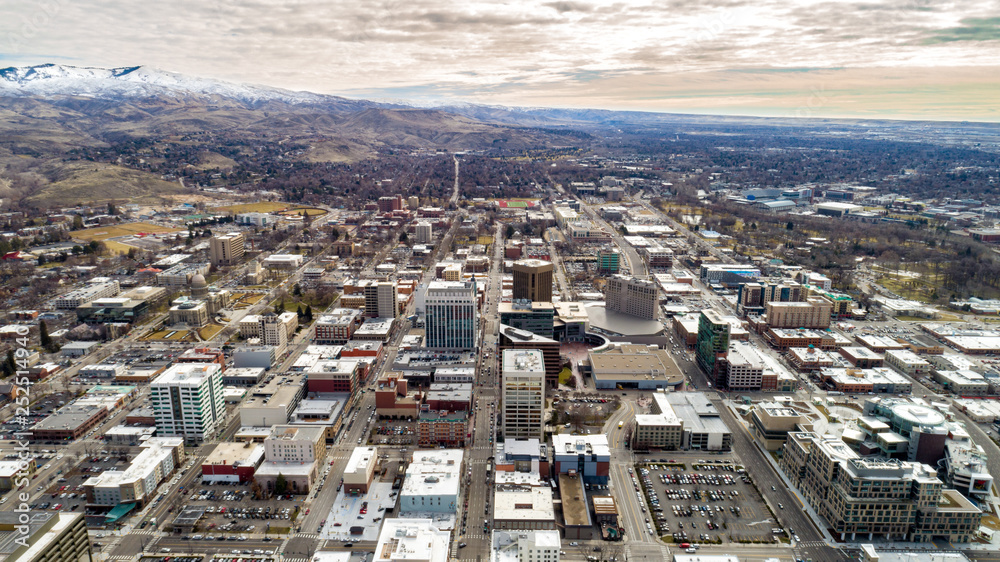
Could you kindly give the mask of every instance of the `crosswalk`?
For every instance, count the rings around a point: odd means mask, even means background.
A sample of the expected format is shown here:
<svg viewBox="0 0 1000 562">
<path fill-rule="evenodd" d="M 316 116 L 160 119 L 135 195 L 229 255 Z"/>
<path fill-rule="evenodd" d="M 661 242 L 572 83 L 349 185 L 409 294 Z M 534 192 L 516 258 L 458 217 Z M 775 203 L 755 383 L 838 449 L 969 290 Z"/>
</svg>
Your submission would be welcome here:
<svg viewBox="0 0 1000 562">
<path fill-rule="evenodd" d="M 114 561 L 126 561 L 135 559 L 138 555 L 115 555 L 107 557 L 107 560 Z"/>
<path fill-rule="evenodd" d="M 797 542 L 795 546 L 798 547 L 802 547 L 806 548 L 811 547 L 815 547 L 828 546 L 824 541 L 809 541 L 807 542 Z"/>
<path fill-rule="evenodd" d="M 297 537 L 303 537 L 307 538 L 318 539 L 320 538 L 320 534 L 316 533 L 301 533 L 301 532 L 294 535 Z"/>
</svg>

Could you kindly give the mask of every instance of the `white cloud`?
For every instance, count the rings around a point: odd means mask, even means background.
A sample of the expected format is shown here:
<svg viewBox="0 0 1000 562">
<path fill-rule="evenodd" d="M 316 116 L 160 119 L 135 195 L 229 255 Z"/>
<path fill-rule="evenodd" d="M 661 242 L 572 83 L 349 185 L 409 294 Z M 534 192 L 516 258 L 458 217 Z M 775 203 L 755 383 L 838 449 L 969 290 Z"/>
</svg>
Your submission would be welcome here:
<svg viewBox="0 0 1000 562">
<path fill-rule="evenodd" d="M 460 94 L 467 99 L 494 99 L 501 93 L 505 102 L 549 97 L 581 85 L 603 106 L 626 106 L 634 102 L 627 89 L 614 88 L 613 79 L 695 80 L 700 72 L 776 68 L 847 68 L 851 69 L 995 66 L 999 40 L 929 41 L 938 31 L 962 28 L 964 19 L 1000 17 L 1000 8 L 992 1 L 945 3 L 923 0 L 846 1 L 728 0 L 649 2 L 645 4 L 599 0 L 509 1 L 503 4 L 478 0 L 377 0 L 373 2 L 309 0 L 179 0 L 140 3 L 121 0 L 5 0 L 0 6 L 0 66 L 55 62 L 101 66 L 148 65 L 180 73 L 329 93 L 359 92 L 370 94 L 419 91 Z"/>
</svg>

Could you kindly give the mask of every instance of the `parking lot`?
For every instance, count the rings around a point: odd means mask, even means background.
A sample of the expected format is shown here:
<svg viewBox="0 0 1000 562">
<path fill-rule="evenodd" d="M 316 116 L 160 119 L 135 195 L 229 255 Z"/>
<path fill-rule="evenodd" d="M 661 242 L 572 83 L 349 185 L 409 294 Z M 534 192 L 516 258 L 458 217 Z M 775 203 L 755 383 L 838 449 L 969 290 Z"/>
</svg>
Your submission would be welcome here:
<svg viewBox="0 0 1000 562">
<path fill-rule="evenodd" d="M 668 462 L 650 462 L 636 465 L 633 475 L 633 483 L 637 491 L 645 494 L 648 508 L 646 523 L 659 535 L 678 543 L 762 541 L 774 540 L 777 526 L 768 508 L 753 486 L 745 470 L 730 459 L 687 461 L 687 464 L 670 462 L 672 459 L 661 459 Z"/>
<path fill-rule="evenodd" d="M 294 525 L 296 520 L 305 514 L 301 506 L 307 495 L 283 495 L 264 500 L 254 500 L 247 486 L 221 485 L 202 485 L 198 488 L 186 492 L 176 501 L 186 507 L 202 506 L 206 508 L 205 514 L 199 522 L 191 540 L 239 540 L 240 533 L 274 533 L 285 532 Z"/>
<path fill-rule="evenodd" d="M 0 439 L 6 440 L 15 438 L 14 433 L 26 430 L 60 408 L 73 399 L 75 395 L 69 392 L 60 392 L 47 395 L 28 407 L 28 417 L 15 416 L 0 425 Z M 52 440 L 44 444 L 55 444 Z"/>
<path fill-rule="evenodd" d="M 102 454 L 91 457 L 82 457 L 79 463 L 67 472 L 53 476 L 42 482 L 32 478 L 31 493 L 44 493 L 31 507 L 38 510 L 67 511 L 83 511 L 86 499 L 82 484 L 89 478 L 108 470 L 122 470 L 127 464 L 127 456 L 115 454 Z M 39 471 L 47 469 L 51 461 L 63 458 L 63 454 L 50 449 L 40 452 L 37 458 Z"/>
<path fill-rule="evenodd" d="M 391 421 L 386 420 L 382 421 L 378 421 L 371 430 L 370 435 L 369 443 L 379 445 L 413 445 L 416 441 L 416 436 L 415 423 L 396 420 Z M 375 417 L 367 418 L 369 424 L 373 421 Z"/>
</svg>

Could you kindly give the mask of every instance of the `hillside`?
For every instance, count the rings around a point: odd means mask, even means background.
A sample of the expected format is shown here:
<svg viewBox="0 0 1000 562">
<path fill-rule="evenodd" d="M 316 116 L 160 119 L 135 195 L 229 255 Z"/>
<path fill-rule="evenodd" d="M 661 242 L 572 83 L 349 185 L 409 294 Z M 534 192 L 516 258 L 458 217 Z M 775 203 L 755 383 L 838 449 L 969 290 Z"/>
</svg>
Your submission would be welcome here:
<svg viewBox="0 0 1000 562">
<path fill-rule="evenodd" d="M 521 126 L 508 117 L 503 124 L 465 115 L 438 109 L 421 109 L 329 96 L 197 79 L 138 67 L 103 69 L 43 65 L 35 67 L 0 69 L 0 196 L 42 206 L 90 201 L 121 200 L 153 201 L 186 191 L 178 181 L 163 181 L 162 177 L 188 176 L 193 187 L 212 174 L 227 173 L 226 184 L 247 182 L 274 167 L 266 162 L 300 162 L 305 165 L 353 163 L 385 155 L 416 150 L 438 151 L 501 150 L 522 151 L 580 143 L 579 134 Z M 530 117 L 532 124 L 546 122 L 544 118 Z"/>
</svg>

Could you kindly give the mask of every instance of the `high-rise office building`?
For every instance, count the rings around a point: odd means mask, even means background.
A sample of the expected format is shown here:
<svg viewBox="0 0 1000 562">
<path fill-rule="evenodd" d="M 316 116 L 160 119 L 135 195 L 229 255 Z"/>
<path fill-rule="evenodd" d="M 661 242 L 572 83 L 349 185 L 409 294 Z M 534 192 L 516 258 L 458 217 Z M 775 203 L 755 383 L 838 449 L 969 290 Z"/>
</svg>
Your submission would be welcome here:
<svg viewBox="0 0 1000 562">
<path fill-rule="evenodd" d="M 699 318 L 698 336 L 695 350 L 697 363 L 702 370 L 711 377 L 715 375 L 715 366 L 717 357 L 726 353 L 729 347 L 730 324 L 715 310 L 703 310 Z"/>
<path fill-rule="evenodd" d="M 429 348 L 448 349 L 473 349 L 477 347 L 479 325 L 477 301 L 477 291 L 475 282 L 447 281 L 432 281 L 427 287 L 424 300 L 425 312 L 425 346 Z"/>
<path fill-rule="evenodd" d="M 154 381 L 150 385 L 151 402 L 158 435 L 163 436 L 181 436 L 188 442 L 203 442 L 223 423 L 225 415 L 225 406 L 222 388 L 222 367 L 217 363 L 179 363 L 172 366 Z"/>
<path fill-rule="evenodd" d="M 525 299 L 538 302 L 552 302 L 553 263 L 537 259 L 525 259 L 514 262 L 513 267 L 513 299 Z"/>
<path fill-rule="evenodd" d="M 430 244 L 433 240 L 432 236 L 433 232 L 432 225 L 428 222 L 420 222 L 415 226 L 416 243 L 421 244 Z"/>
<path fill-rule="evenodd" d="M 543 421 L 545 401 L 545 368 L 541 350 L 505 349 L 502 356 L 502 423 L 505 440 L 520 439 L 543 439 Z"/>
<path fill-rule="evenodd" d="M 233 232 L 214 236 L 210 239 L 209 253 L 211 263 L 215 265 L 232 265 L 240 263 L 244 256 L 245 252 L 245 238 L 243 232 Z"/>
<path fill-rule="evenodd" d="M 618 312 L 645 319 L 654 320 L 658 318 L 659 302 L 659 289 L 655 281 L 643 280 L 622 275 L 614 275 L 608 279 L 606 287 L 606 310 L 613 312 Z"/>
</svg>

